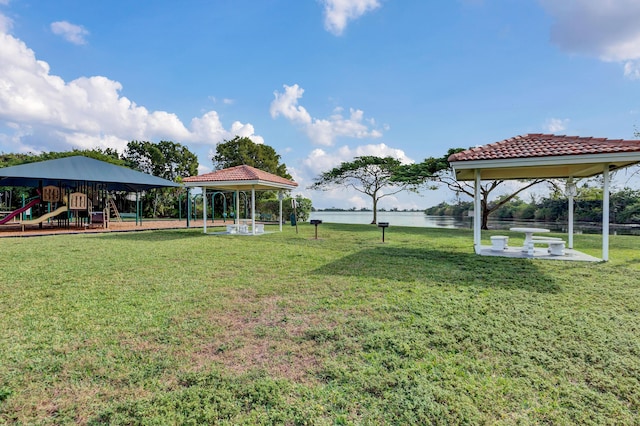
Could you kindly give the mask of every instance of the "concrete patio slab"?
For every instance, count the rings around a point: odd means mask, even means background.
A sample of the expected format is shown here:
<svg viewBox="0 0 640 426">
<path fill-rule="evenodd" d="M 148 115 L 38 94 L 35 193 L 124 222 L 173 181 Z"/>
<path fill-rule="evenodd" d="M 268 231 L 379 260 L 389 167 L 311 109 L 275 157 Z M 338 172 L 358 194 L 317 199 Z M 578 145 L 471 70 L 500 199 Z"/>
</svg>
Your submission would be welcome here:
<svg viewBox="0 0 640 426">
<path fill-rule="evenodd" d="M 550 255 L 546 248 L 536 248 L 533 255 L 529 255 L 525 250 L 523 253 L 523 247 L 518 246 L 508 247 L 505 250 L 497 251 L 492 250 L 492 246 L 481 246 L 480 255 L 485 256 L 491 256 L 515 258 L 522 258 L 548 260 L 572 261 L 593 262 L 601 262 L 602 259 L 583 253 L 574 249 L 565 249 L 565 255 L 561 256 Z"/>
</svg>

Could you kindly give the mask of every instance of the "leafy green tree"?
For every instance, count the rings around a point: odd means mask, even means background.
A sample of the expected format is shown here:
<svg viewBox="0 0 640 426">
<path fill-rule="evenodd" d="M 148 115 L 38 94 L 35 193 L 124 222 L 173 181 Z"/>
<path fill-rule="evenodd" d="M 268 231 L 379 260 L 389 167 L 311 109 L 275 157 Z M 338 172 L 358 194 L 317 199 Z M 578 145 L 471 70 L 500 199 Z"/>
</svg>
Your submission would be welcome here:
<svg viewBox="0 0 640 426">
<path fill-rule="evenodd" d="M 637 223 L 638 221 L 640 210 L 640 191 L 629 188 L 625 188 L 611 194 L 611 207 L 612 213 L 611 218 L 614 223 Z"/>
<path fill-rule="evenodd" d="M 285 164 L 280 162 L 281 157 L 271 146 L 263 144 L 256 144 L 250 138 L 237 136 L 231 140 L 226 140 L 216 146 L 216 153 L 212 159 L 215 170 L 219 170 L 240 165 L 248 165 L 275 175 L 288 179 L 292 178 L 288 172 Z"/>
<path fill-rule="evenodd" d="M 226 140 L 216 146 L 216 153 L 212 159 L 215 171 L 241 165 L 247 165 L 272 174 L 288 179 L 292 179 L 292 176 L 288 173 L 286 165 L 281 162 L 281 157 L 271 146 L 263 144 L 256 144 L 250 138 L 237 136 L 230 140 Z M 260 191 L 256 193 L 256 201 L 259 202 L 271 199 L 275 197 L 275 191 Z"/>
<path fill-rule="evenodd" d="M 157 143 L 146 141 L 130 141 L 127 146 L 124 157 L 130 167 L 145 173 L 151 174 L 168 180 L 177 181 L 185 177 L 192 176 L 197 174 L 198 164 L 197 156 L 184 146 L 178 143 L 170 141 L 161 141 Z"/>
<path fill-rule="evenodd" d="M 262 200 L 256 203 L 256 209 L 260 214 L 261 220 L 277 220 L 279 213 L 279 208 L 280 204 L 279 200 L 275 198 Z M 307 221 L 313 208 L 311 200 L 298 194 L 295 198 L 297 205 L 296 211 L 297 213 L 296 220 L 302 222 Z M 291 197 L 283 199 L 283 220 L 287 221 L 293 211 L 291 200 Z"/>
<path fill-rule="evenodd" d="M 627 205 L 619 212 L 617 212 L 616 219 L 616 223 L 640 223 L 640 199 L 638 201 L 632 204 Z"/>
<path fill-rule="evenodd" d="M 81 150 L 75 149 L 70 151 L 56 152 L 44 152 L 39 154 L 27 153 L 16 153 L 0 154 L 0 167 L 8 167 L 23 164 L 43 161 L 68 157 L 73 156 L 83 156 L 123 166 L 125 165 L 125 161 L 121 159 L 117 151 L 110 148 L 102 150 L 98 148 L 89 150 Z"/>
<path fill-rule="evenodd" d="M 156 143 L 145 141 L 130 141 L 123 156 L 128 166 L 137 170 L 173 181 L 179 181 L 183 178 L 197 174 L 198 164 L 197 156 L 180 144 L 170 141 L 163 141 Z M 153 217 L 162 216 L 173 216 L 178 207 L 180 188 L 161 188 L 148 191 L 143 197 L 143 203 L 144 215 Z"/>
<path fill-rule="evenodd" d="M 520 188 L 513 192 L 503 196 L 495 200 L 490 200 L 491 194 L 505 182 L 504 180 L 498 180 L 481 182 L 480 189 L 481 217 L 481 229 L 488 230 L 488 219 L 490 214 L 494 212 L 522 192 L 529 188 L 540 183 L 546 182 L 546 179 L 534 179 L 532 180 L 519 180 L 524 184 Z M 455 176 L 453 169 L 448 161 L 448 157 L 453 154 L 465 150 L 461 148 L 448 149 L 447 155 L 440 160 L 446 161 L 448 166 L 442 169 L 438 174 L 437 180 L 446 185 L 449 189 L 458 193 L 463 193 L 474 199 L 475 190 L 474 183 L 465 181 L 458 181 Z"/>
<path fill-rule="evenodd" d="M 443 216 L 452 216 L 462 218 L 467 217 L 468 212 L 473 209 L 473 203 L 466 201 L 459 201 L 453 205 L 443 202 L 435 206 L 428 208 L 424 211 L 426 215 Z"/>
<path fill-rule="evenodd" d="M 403 167 L 393 179 L 397 181 L 410 180 L 417 181 L 421 179 L 424 181 L 431 181 L 444 184 L 458 195 L 462 193 L 474 198 L 475 189 L 473 182 L 458 181 L 448 159 L 451 155 L 465 150 L 461 148 L 454 148 L 448 150 L 447 154 L 440 158 L 427 158 L 423 162 Z M 488 229 L 488 218 L 490 214 L 497 211 L 503 206 L 508 203 L 523 191 L 537 184 L 546 181 L 541 179 L 537 179 L 530 181 L 526 181 L 524 186 L 512 193 L 500 196 L 495 199 L 490 201 L 491 193 L 500 187 L 504 182 L 503 180 L 493 181 L 482 182 L 480 187 L 481 205 L 482 229 Z M 514 211 L 504 210 L 501 214 L 505 215 L 505 217 L 513 217 Z M 528 216 L 531 212 L 523 212 L 521 213 Z"/>
<path fill-rule="evenodd" d="M 312 200 L 304 197 L 300 195 L 295 196 L 296 204 L 296 220 L 300 222 L 304 222 L 308 220 L 312 209 Z M 283 207 L 285 218 L 290 216 L 293 211 L 291 200 L 291 198 L 283 200 Z"/>
<path fill-rule="evenodd" d="M 403 166 L 398 159 L 391 157 L 361 156 L 350 162 L 343 162 L 339 166 L 320 174 L 309 188 L 316 190 L 327 190 L 339 186 L 351 188 L 370 197 L 373 205 L 373 215 L 372 224 L 377 224 L 377 206 L 380 199 L 405 191 L 415 191 L 430 177 L 427 165 Z"/>
<path fill-rule="evenodd" d="M 528 204 L 516 197 L 503 205 L 493 213 L 500 219 L 532 219 L 550 222 L 563 222 L 567 220 L 568 201 L 562 192 L 552 191 L 549 195 L 537 201 L 533 199 Z M 611 193 L 611 203 L 612 209 L 611 220 L 615 223 L 629 224 L 640 223 L 640 191 L 627 188 Z M 602 219 L 602 189 L 590 186 L 585 182 L 579 189 L 578 195 L 575 200 L 574 220 L 582 222 L 593 222 L 600 223 Z M 458 216 L 461 212 L 455 209 L 461 205 L 464 210 L 472 208 L 472 203 L 461 203 L 451 206 L 446 203 L 443 203 L 425 210 L 425 214 Z"/>
</svg>

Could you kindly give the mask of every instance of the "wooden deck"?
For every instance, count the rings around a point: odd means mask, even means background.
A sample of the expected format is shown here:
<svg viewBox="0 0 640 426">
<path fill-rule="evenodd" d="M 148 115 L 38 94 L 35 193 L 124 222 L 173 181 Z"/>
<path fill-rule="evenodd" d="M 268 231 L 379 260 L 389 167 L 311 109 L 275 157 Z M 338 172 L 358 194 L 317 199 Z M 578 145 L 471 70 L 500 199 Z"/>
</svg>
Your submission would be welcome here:
<svg viewBox="0 0 640 426">
<path fill-rule="evenodd" d="M 43 224 L 42 230 L 38 225 L 25 226 L 25 230 L 22 231 L 20 222 L 10 222 L 4 225 L 0 225 L 0 238 L 7 237 L 29 237 L 66 234 L 83 234 L 117 232 L 132 232 L 149 230 L 170 229 L 186 229 L 186 220 L 160 220 L 144 219 L 142 223 L 136 225 L 135 221 L 125 221 L 121 222 L 113 221 L 109 221 L 109 228 L 105 228 L 101 226 L 76 226 L 73 222 L 66 227 L 53 224 Z M 190 220 L 190 228 L 203 228 L 203 220 Z M 223 226 L 231 221 L 224 222 L 220 219 L 213 222 L 209 220 L 206 227 L 215 226 Z"/>
</svg>

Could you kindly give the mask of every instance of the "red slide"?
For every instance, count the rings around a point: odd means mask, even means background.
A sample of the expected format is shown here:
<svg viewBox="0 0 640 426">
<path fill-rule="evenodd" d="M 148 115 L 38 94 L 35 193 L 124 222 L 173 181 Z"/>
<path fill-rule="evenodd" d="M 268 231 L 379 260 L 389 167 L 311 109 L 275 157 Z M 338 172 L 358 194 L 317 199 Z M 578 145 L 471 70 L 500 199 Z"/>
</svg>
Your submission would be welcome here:
<svg viewBox="0 0 640 426">
<path fill-rule="evenodd" d="M 0 220 L 0 224 L 4 224 L 19 214 L 27 210 L 37 204 L 40 203 L 40 199 L 36 198 L 24 206 L 10 213 L 5 217 L 1 219 Z"/>
</svg>

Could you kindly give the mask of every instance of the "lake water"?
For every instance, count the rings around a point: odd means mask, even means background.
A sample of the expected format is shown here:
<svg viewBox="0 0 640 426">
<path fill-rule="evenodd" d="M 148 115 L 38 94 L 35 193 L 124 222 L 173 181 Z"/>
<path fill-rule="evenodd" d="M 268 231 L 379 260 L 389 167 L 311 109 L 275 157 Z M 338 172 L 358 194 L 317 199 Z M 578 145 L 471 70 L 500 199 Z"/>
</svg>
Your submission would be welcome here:
<svg viewBox="0 0 640 426">
<path fill-rule="evenodd" d="M 388 222 L 392 226 L 430 227 L 443 228 L 467 228 L 471 229 L 471 218 L 463 219 L 447 216 L 429 216 L 424 214 L 424 212 L 378 212 L 377 217 L 378 222 Z M 365 224 L 370 224 L 373 217 L 373 212 L 349 211 L 317 211 L 310 214 L 310 219 L 318 219 L 330 223 Z"/>
<path fill-rule="evenodd" d="M 472 229 L 472 218 L 459 218 L 448 216 L 434 216 L 426 215 L 422 212 L 390 212 L 378 212 L 377 222 L 389 222 L 390 226 L 428 227 L 439 228 L 451 228 Z M 315 219 L 330 223 L 363 224 L 371 223 L 373 216 L 373 212 L 351 211 L 317 211 L 310 214 L 310 219 Z M 549 229 L 555 232 L 567 232 L 567 223 L 555 223 L 530 221 L 494 220 L 489 219 L 489 229 L 508 229 L 512 227 L 540 227 Z M 640 235 L 640 225 L 620 225 L 610 224 L 611 234 Z M 601 224 L 576 222 L 574 226 L 574 233 L 578 234 L 583 233 L 596 234 L 601 233 Z"/>
</svg>

